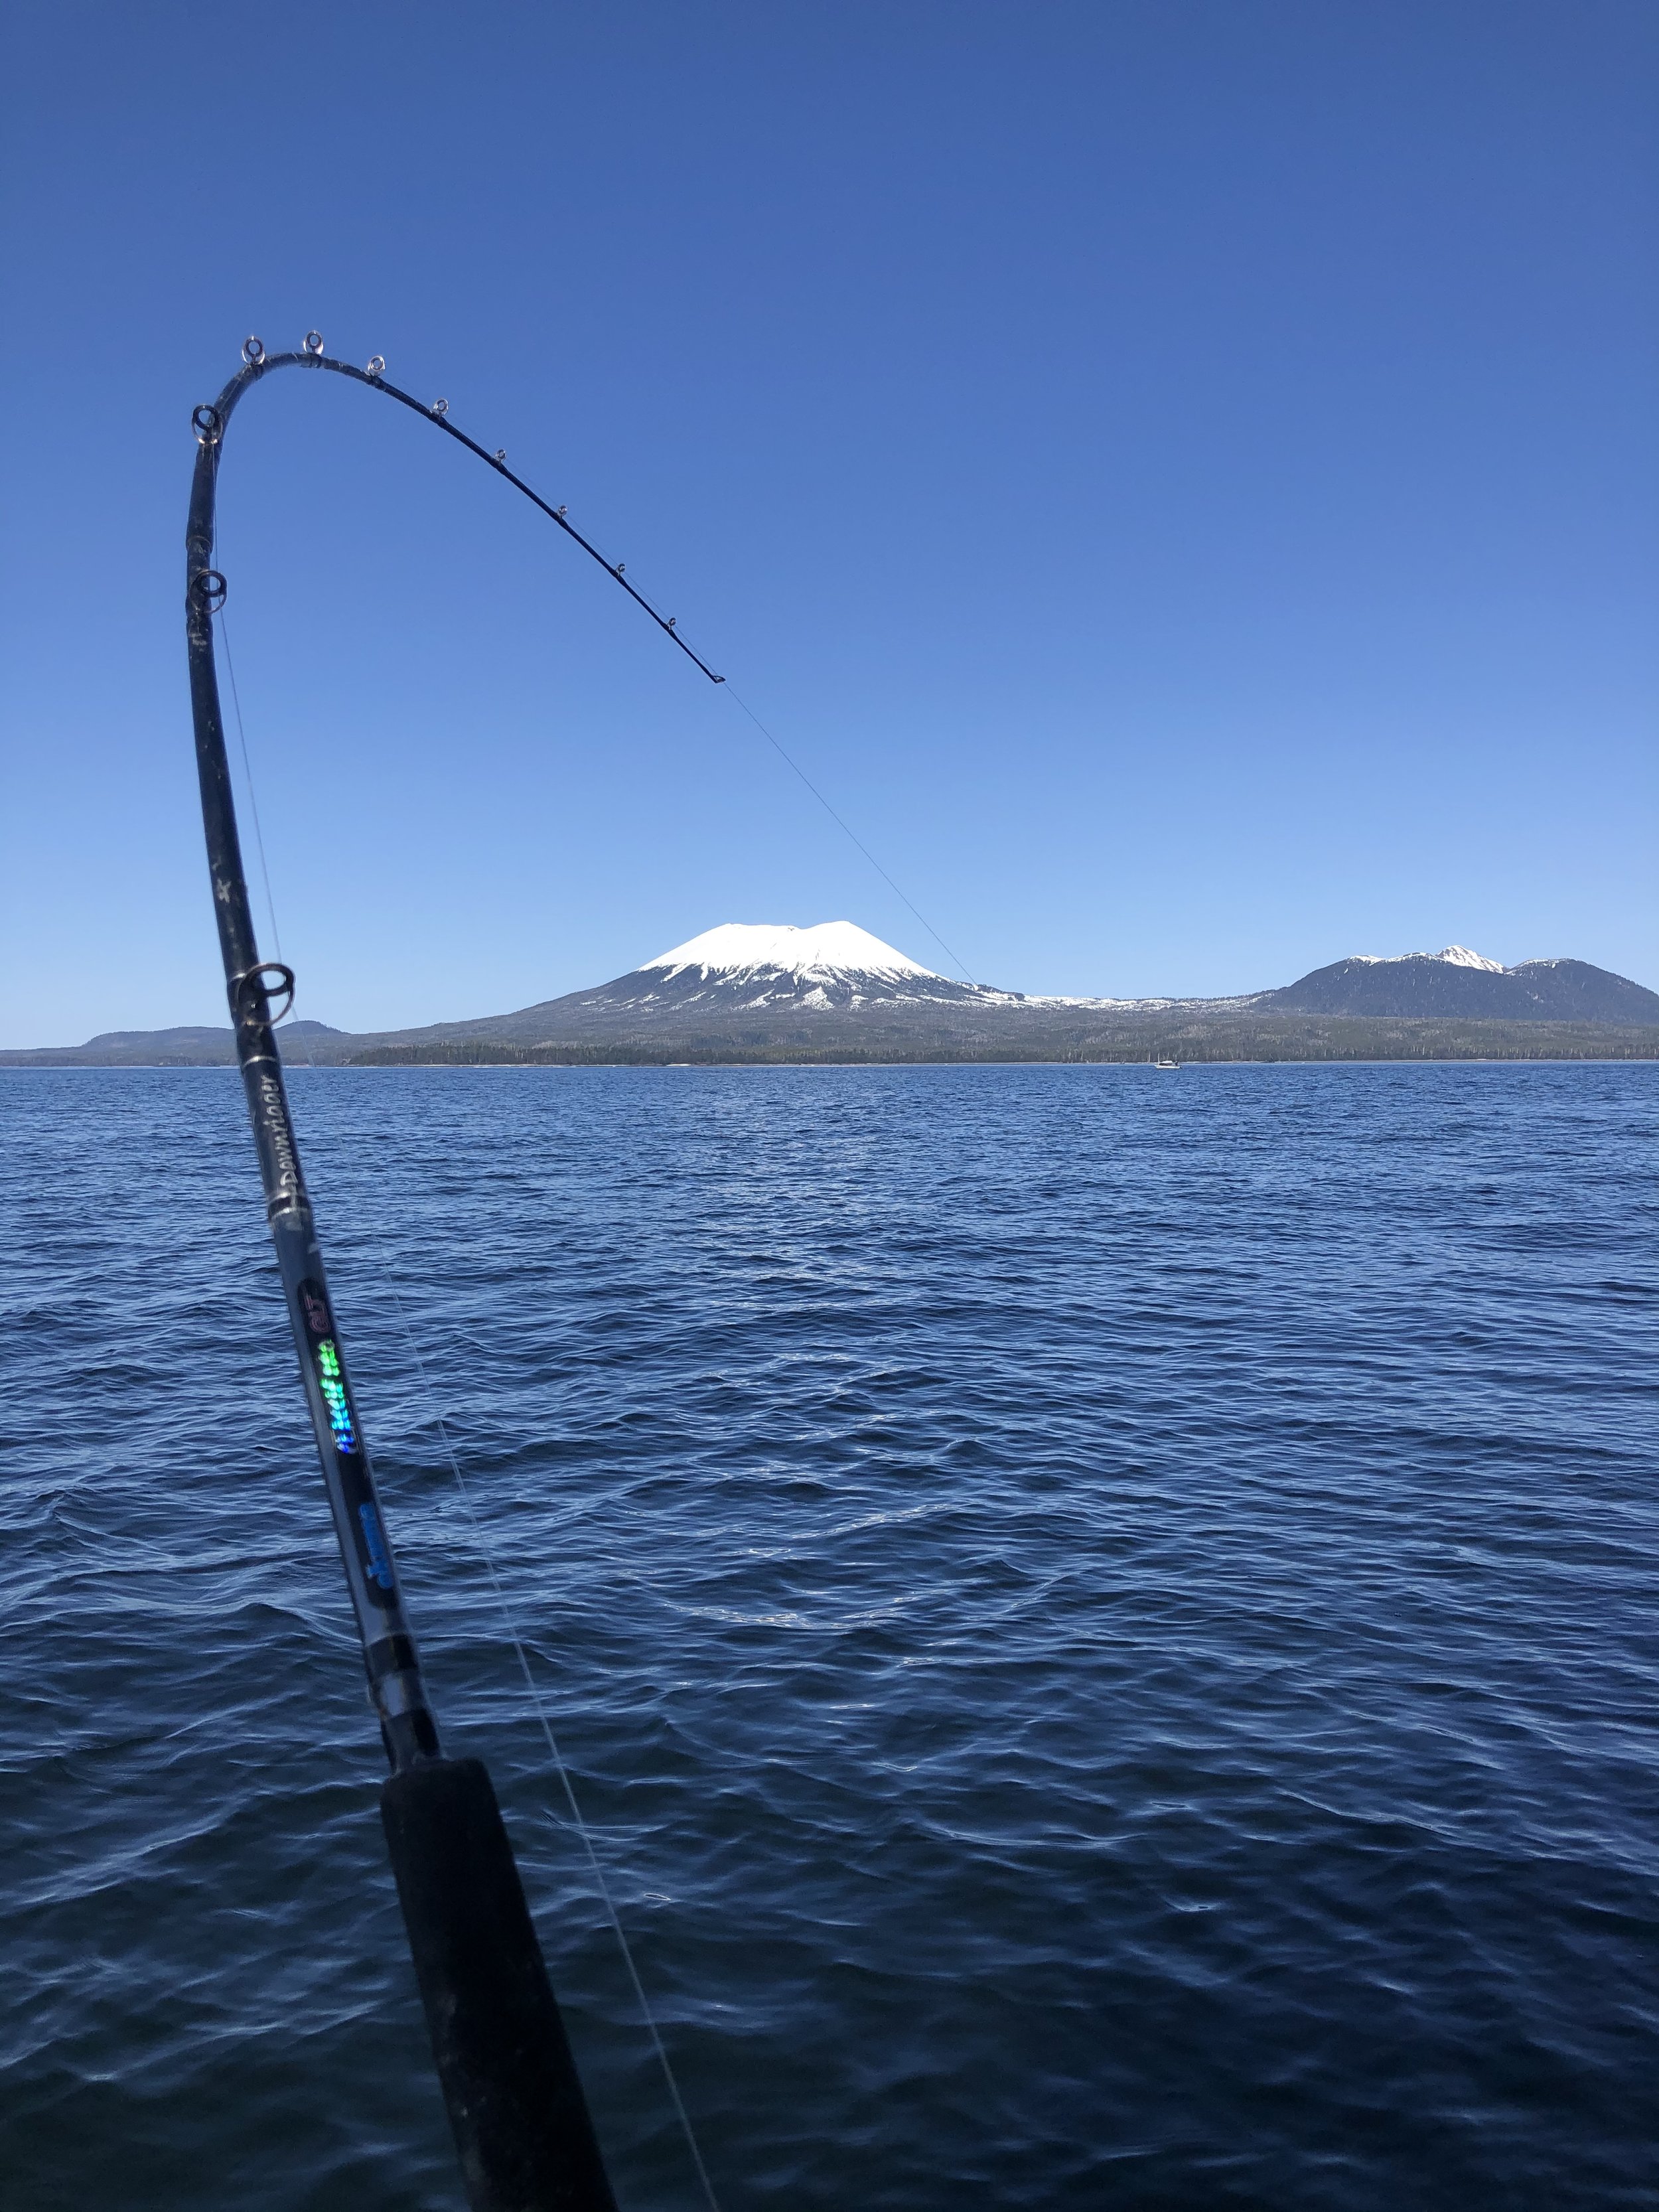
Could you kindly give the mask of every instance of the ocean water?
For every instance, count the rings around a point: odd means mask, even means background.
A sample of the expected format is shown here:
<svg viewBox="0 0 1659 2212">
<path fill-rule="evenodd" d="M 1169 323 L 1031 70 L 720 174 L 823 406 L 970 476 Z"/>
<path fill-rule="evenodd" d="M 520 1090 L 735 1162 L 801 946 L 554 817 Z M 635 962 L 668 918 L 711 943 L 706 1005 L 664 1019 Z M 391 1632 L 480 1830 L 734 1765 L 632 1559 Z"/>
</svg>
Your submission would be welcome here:
<svg viewBox="0 0 1659 2212">
<path fill-rule="evenodd" d="M 491 1763 L 626 2212 L 695 2207 L 697 2186 L 491 1585 L 494 1560 L 726 2212 L 1098 2207 L 1540 2212 L 1659 2202 L 1658 1068 L 1471 1067 L 295 1071 L 293 1097 L 345 1336 L 448 1747 Z M 458 2212 L 461 2199 L 378 1828 L 380 1771 L 233 1074 L 78 1070 L 0 1076 L 7 1231 L 0 1556 L 0 2200 L 8 2212 Z"/>
</svg>

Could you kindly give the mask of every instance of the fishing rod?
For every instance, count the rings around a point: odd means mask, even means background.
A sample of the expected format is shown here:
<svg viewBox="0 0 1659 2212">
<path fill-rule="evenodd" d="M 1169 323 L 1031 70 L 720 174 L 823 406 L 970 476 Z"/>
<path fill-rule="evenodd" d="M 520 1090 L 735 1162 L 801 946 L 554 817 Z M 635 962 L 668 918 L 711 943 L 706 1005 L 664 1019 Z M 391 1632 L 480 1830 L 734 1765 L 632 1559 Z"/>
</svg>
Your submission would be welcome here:
<svg viewBox="0 0 1659 2212">
<path fill-rule="evenodd" d="M 205 840 L 230 1012 L 278 1266 L 369 1686 L 391 1771 L 381 1791 L 381 1816 L 440 2078 L 472 2212 L 616 2212 L 614 2197 L 491 1781 L 480 1759 L 444 1756 L 363 1437 L 303 1177 L 274 1027 L 294 1003 L 293 969 L 258 956 L 240 844 L 216 674 L 213 618 L 228 589 L 215 563 L 218 471 L 224 436 L 240 398 L 270 372 L 291 367 L 331 371 L 378 392 L 420 414 L 502 475 L 601 565 L 714 684 L 723 682 L 611 562 L 507 465 L 504 449 L 490 453 L 447 420 L 447 401 L 424 403 L 386 381 L 380 356 L 362 368 L 328 356 L 314 330 L 297 351 L 268 356 L 257 337 L 245 342 L 241 370 L 191 417 L 198 444 L 186 532 L 186 629 L 192 714 Z"/>
</svg>

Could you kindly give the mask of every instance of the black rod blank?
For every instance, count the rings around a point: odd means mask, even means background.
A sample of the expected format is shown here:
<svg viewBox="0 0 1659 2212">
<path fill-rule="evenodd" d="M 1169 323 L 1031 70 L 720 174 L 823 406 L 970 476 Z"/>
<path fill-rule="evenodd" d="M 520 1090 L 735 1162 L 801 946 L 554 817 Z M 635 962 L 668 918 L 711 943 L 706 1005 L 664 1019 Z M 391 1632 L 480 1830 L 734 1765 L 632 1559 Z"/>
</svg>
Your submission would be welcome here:
<svg viewBox="0 0 1659 2212">
<path fill-rule="evenodd" d="M 292 993 L 292 973 L 258 957 L 239 840 L 215 661 L 212 617 L 226 590 L 214 566 L 217 473 L 226 428 L 240 396 L 270 369 L 294 365 L 328 369 L 372 386 L 422 413 L 496 468 L 599 561 L 603 557 L 503 463 L 380 375 L 326 357 L 314 332 L 300 352 L 269 357 L 250 339 L 240 373 L 192 417 L 198 445 L 187 525 L 185 618 L 192 712 L 205 840 L 230 1011 L 278 1266 L 374 1709 L 392 1773 L 382 1789 L 381 1814 L 442 2089 L 472 2212 L 616 2212 L 592 2122 L 489 1779 L 478 1760 L 443 1759 L 350 1385 L 298 1153 L 271 1015 L 273 989 Z M 717 678 L 619 572 L 601 562 L 714 682 Z"/>
<path fill-rule="evenodd" d="M 441 2085 L 474 2212 L 611 2212 L 614 2201 L 489 1775 L 480 1760 L 424 1761 L 392 1776 L 382 1788 L 381 1814 Z"/>
</svg>

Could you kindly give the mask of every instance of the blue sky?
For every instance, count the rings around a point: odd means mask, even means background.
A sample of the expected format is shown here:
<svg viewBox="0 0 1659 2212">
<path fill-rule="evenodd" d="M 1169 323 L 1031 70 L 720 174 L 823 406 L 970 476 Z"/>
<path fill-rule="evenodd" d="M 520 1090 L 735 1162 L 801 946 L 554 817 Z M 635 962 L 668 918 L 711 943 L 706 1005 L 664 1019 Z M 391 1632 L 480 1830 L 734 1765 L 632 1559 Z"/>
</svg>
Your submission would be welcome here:
<svg viewBox="0 0 1659 2212">
<path fill-rule="evenodd" d="M 1655 983 L 1656 161 L 1659 11 L 1621 0 L 1133 0 L 772 4 L 186 7 L 23 1 L 12 10 L 5 99 L 8 744 L 0 860 L 6 1044 L 224 1017 L 194 792 L 180 619 L 190 409 L 224 381 L 250 331 L 275 351 L 314 325 L 348 359 L 373 354 L 570 509 L 775 731 L 977 978 L 1033 991 L 1214 992 L 1280 982 L 1341 954 L 1468 945 L 1502 960 L 1571 952 Z M 933 965 L 947 959 L 745 721 L 549 524 L 418 420 L 342 381 L 287 375 L 252 394 L 228 441 L 221 514 L 228 622 L 282 936 L 308 1015 L 357 1028 L 497 1012 L 610 975 L 718 921 L 854 920 Z"/>
</svg>

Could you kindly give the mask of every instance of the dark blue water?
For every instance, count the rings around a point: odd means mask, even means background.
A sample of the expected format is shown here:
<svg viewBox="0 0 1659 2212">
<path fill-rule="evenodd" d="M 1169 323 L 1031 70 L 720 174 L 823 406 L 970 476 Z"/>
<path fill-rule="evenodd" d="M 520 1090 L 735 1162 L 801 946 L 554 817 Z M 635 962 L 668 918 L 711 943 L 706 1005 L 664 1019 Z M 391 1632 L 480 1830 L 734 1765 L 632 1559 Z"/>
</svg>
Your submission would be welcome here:
<svg viewBox="0 0 1659 2212">
<path fill-rule="evenodd" d="M 1656 1068 L 1652 1067 L 305 1072 L 293 1090 L 339 1305 L 448 1744 L 491 1761 L 628 2212 L 691 2206 L 695 2184 L 432 1417 L 447 1419 L 727 2209 L 998 2207 L 1538 2208 L 1652 2205 L 1659 2193 L 1659 1443 L 1656 1438 Z M 62 1071 L 0 1077 L 8 1221 L 0 1645 L 0 2198 L 9 2212 L 403 2212 L 460 2204 L 374 1812 L 380 1768 L 270 1260 L 238 1085 L 228 1073 Z M 422 1393 L 399 1301 L 433 1377 Z"/>
</svg>

